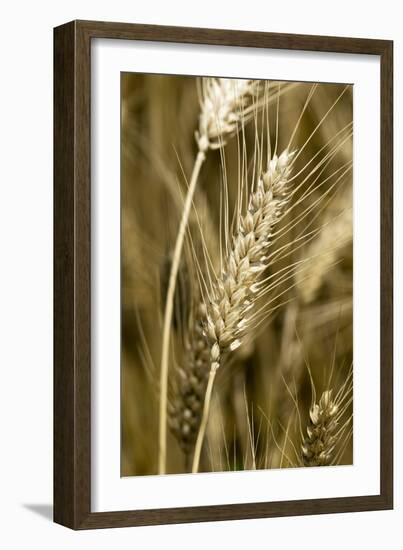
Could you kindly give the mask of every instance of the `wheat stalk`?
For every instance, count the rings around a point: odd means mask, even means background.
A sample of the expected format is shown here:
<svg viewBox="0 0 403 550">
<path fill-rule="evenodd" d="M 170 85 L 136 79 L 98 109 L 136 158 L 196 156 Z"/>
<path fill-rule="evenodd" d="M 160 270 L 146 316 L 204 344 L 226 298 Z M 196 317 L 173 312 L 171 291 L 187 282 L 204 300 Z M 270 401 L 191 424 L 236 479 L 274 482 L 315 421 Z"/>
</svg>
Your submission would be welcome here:
<svg viewBox="0 0 403 550">
<path fill-rule="evenodd" d="M 323 392 L 319 402 L 312 405 L 309 412 L 309 423 L 307 427 L 307 435 L 301 447 L 304 466 L 327 466 L 331 464 L 337 440 L 336 433 L 338 422 L 337 416 L 339 411 L 339 406 L 332 398 L 332 390 L 328 390 Z"/>
<path fill-rule="evenodd" d="M 186 344 L 183 365 L 177 369 L 178 377 L 174 397 L 168 409 L 168 423 L 173 434 L 176 438 L 187 460 L 194 446 L 200 424 L 203 400 L 205 394 L 209 369 L 209 361 L 210 351 L 201 320 L 206 315 L 200 311 L 193 323 L 193 328 L 190 332 L 189 340 Z M 199 308 L 204 307 L 200 304 Z"/>
<path fill-rule="evenodd" d="M 251 193 L 246 214 L 240 217 L 238 230 L 235 236 L 224 267 L 212 290 L 207 307 L 207 322 L 206 331 L 211 347 L 211 360 L 212 368 L 218 368 L 223 353 L 234 350 L 240 345 L 242 335 L 250 328 L 253 321 L 250 312 L 253 307 L 260 289 L 259 282 L 262 273 L 268 266 L 268 250 L 271 243 L 270 238 L 274 227 L 282 217 L 290 198 L 290 191 L 287 185 L 290 172 L 290 162 L 293 155 L 286 150 L 279 157 L 275 155 L 269 164 L 269 168 L 258 182 L 256 190 Z"/>
<path fill-rule="evenodd" d="M 234 134 L 237 130 L 253 112 L 251 103 L 256 90 L 257 82 L 252 80 L 202 78 L 202 93 L 199 129 L 196 133 L 196 138 L 198 150 L 184 205 L 173 254 L 173 258 L 169 280 L 164 314 L 160 374 L 159 444 L 159 473 L 164 474 L 166 470 L 166 436 L 168 393 L 168 369 L 170 336 L 175 290 L 180 261 L 185 235 L 198 178 L 208 150 L 222 147 L 230 136 Z"/>
<path fill-rule="evenodd" d="M 201 423 L 195 447 L 192 471 L 197 473 L 199 464 L 205 429 L 208 420 L 209 402 L 216 372 L 220 365 L 224 354 L 237 348 L 241 343 L 242 336 L 253 327 L 254 319 L 252 311 L 260 290 L 261 275 L 268 266 L 268 251 L 271 243 L 270 239 L 274 228 L 283 215 L 291 195 L 288 182 L 291 171 L 290 165 L 293 154 L 286 150 L 279 156 L 275 155 L 269 163 L 268 169 L 258 181 L 255 190 L 251 192 L 246 213 L 240 216 L 237 232 L 234 236 L 225 264 L 208 297 L 205 331 L 210 345 L 210 369 Z"/>
<path fill-rule="evenodd" d="M 334 372 L 336 347 L 333 353 L 332 367 L 327 388 L 322 394 L 318 402 L 316 402 L 316 392 L 310 369 L 309 370 L 312 388 L 312 401 L 309 413 L 309 419 L 305 437 L 301 446 L 301 452 L 302 464 L 306 466 L 326 466 L 336 464 L 340 461 L 352 431 L 352 415 L 346 414 L 352 402 L 353 383 L 352 376 L 352 363 L 346 377 L 334 397 L 330 384 Z"/>
<path fill-rule="evenodd" d="M 218 78 L 203 78 L 201 83 L 199 129 L 196 133 L 196 139 L 200 150 L 217 149 L 225 145 L 228 139 L 239 131 L 240 126 L 244 125 L 256 110 L 253 99 L 257 96 L 260 83 L 255 80 Z"/>
</svg>

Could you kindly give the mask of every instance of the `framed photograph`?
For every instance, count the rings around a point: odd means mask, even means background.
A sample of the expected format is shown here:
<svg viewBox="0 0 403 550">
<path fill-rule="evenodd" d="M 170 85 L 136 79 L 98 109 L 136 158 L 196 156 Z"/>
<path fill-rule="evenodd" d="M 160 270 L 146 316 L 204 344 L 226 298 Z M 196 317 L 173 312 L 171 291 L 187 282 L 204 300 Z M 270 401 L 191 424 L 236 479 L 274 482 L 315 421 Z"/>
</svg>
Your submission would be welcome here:
<svg viewBox="0 0 403 550">
<path fill-rule="evenodd" d="M 393 505 L 392 267 L 393 45 L 391 41 L 82 21 L 72 21 L 54 30 L 54 521 L 74 529 L 82 529 L 391 509 Z"/>
</svg>

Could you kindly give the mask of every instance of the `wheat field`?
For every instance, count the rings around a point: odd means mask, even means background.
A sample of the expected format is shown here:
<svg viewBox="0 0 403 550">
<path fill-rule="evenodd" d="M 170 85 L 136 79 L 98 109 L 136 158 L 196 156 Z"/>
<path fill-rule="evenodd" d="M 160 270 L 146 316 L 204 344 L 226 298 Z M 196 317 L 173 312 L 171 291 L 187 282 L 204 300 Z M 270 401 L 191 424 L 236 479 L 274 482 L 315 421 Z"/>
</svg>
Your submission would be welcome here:
<svg viewBox="0 0 403 550">
<path fill-rule="evenodd" d="M 353 178 L 353 90 L 351 85 L 249 80 L 123 73 L 121 79 L 121 256 L 122 260 L 121 475 L 125 476 L 345 465 L 353 463 Z"/>
</svg>

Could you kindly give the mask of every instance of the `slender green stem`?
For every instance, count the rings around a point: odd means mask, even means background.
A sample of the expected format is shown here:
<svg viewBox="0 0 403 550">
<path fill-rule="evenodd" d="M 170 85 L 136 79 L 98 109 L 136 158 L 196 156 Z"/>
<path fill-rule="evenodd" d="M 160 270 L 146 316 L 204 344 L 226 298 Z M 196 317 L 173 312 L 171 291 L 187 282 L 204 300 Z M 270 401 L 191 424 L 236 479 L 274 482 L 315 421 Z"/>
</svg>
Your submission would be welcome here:
<svg viewBox="0 0 403 550">
<path fill-rule="evenodd" d="M 199 468 L 200 457 L 205 434 L 208 421 L 212 392 L 217 369 L 217 366 L 211 368 L 209 375 L 208 382 L 205 395 L 202 417 L 200 426 L 195 446 L 192 468 L 192 473 L 197 473 Z"/>
<path fill-rule="evenodd" d="M 161 363 L 160 372 L 160 398 L 159 421 L 159 474 L 166 474 L 166 447 L 167 425 L 167 405 L 168 383 L 168 370 L 169 356 L 170 334 L 173 311 L 175 289 L 185 235 L 192 204 L 194 194 L 200 170 L 205 159 L 205 152 L 199 150 L 195 162 L 186 197 L 174 250 L 165 307 L 163 327 Z"/>
</svg>

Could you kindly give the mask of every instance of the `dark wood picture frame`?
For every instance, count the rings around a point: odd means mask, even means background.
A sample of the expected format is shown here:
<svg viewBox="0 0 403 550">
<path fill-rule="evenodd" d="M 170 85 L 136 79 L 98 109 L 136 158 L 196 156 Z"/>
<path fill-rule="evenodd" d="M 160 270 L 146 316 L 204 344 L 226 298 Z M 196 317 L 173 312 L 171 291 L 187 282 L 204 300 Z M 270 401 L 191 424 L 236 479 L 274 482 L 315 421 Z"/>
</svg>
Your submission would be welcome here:
<svg viewBox="0 0 403 550">
<path fill-rule="evenodd" d="M 73 529 L 81 529 L 192 522 L 391 509 L 393 505 L 393 258 L 392 214 L 393 198 L 393 42 L 381 40 L 299 35 L 84 21 L 73 21 L 54 29 L 54 341 L 54 521 Z M 381 390 L 380 495 L 290 501 L 250 503 L 162 509 L 91 513 L 91 404 L 90 400 L 91 314 L 91 271 L 90 120 L 91 42 L 92 38 L 106 38 L 199 44 L 363 54 L 380 56 L 381 72 L 381 274 Z"/>
</svg>

